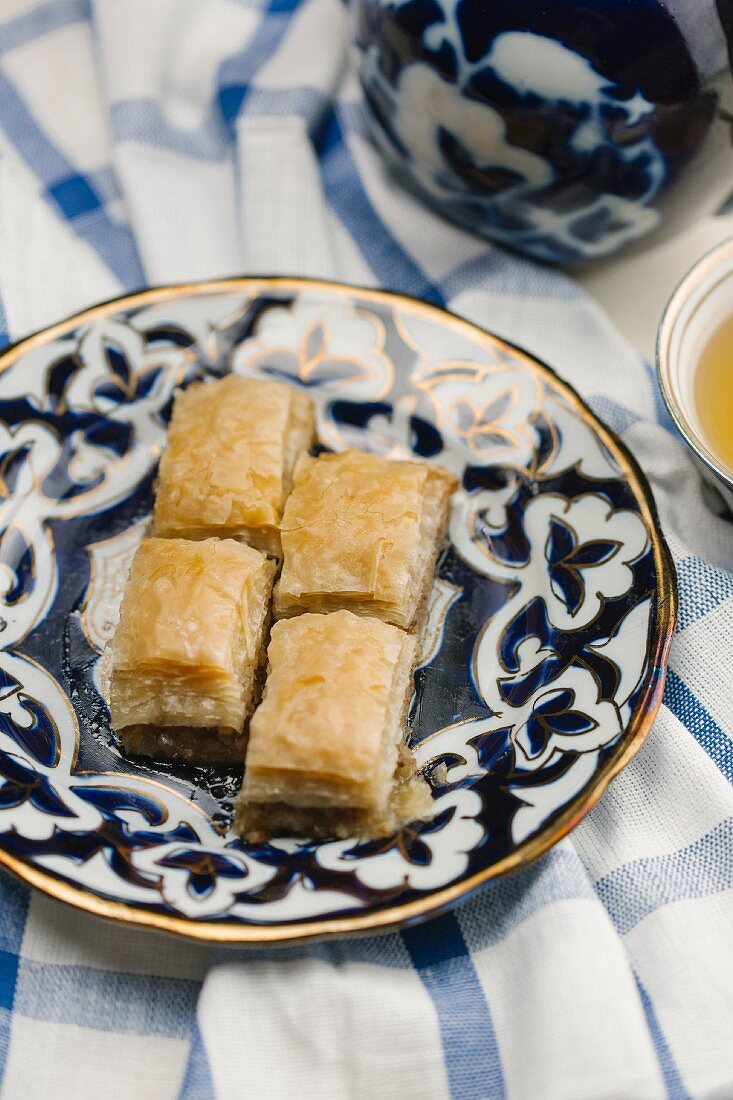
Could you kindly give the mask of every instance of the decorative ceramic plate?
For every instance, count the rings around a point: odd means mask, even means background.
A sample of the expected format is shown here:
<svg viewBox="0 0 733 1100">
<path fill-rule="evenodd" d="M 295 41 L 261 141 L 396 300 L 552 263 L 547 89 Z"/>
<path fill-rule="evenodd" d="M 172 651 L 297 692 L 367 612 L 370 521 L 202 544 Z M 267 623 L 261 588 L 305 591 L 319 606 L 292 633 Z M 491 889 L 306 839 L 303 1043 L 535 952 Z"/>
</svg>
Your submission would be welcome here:
<svg viewBox="0 0 733 1100">
<path fill-rule="evenodd" d="M 95 307 L 7 349 L 0 358 L 1 510 L 0 584 L 0 863 L 48 893 L 95 913 L 210 940 L 250 942 L 289 940 L 390 926 L 433 913 L 496 875 L 525 864 L 555 843 L 589 810 L 641 743 L 658 709 L 675 615 L 673 572 L 644 479 L 621 444 L 549 369 L 503 341 L 424 303 L 386 293 L 294 279 L 237 279 L 150 290 Z M 433 791 L 433 815 L 384 840 L 244 844 L 228 830 L 242 771 L 153 764 L 120 755 L 101 686 L 101 656 L 113 629 L 128 566 L 151 511 L 153 480 L 175 388 L 229 370 L 304 387 L 316 403 L 321 444 L 336 449 L 351 445 L 397 457 L 413 455 L 448 466 L 462 479 L 431 603 L 411 714 L 411 745 Z"/>
</svg>

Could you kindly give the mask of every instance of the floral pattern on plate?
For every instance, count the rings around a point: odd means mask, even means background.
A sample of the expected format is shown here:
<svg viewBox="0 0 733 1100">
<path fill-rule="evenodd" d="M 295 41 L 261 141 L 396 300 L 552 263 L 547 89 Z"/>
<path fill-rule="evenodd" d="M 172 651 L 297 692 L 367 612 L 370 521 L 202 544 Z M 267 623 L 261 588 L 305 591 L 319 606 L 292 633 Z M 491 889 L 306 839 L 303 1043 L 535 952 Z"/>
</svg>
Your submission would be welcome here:
<svg viewBox="0 0 733 1100">
<path fill-rule="evenodd" d="M 551 372 L 515 348 L 432 307 L 399 296 L 307 281 L 244 279 L 140 293 L 92 310 L 6 351 L 0 371 L 0 861 L 52 893 L 89 909 L 205 938 L 249 941 L 287 939 L 398 923 L 443 906 L 487 878 L 538 854 L 582 816 L 641 741 L 658 705 L 675 608 L 670 566 L 644 484 L 622 448 Z M 127 567 L 148 523 L 155 472 L 176 387 L 230 370 L 305 387 L 315 401 L 321 442 L 440 462 L 462 478 L 451 518 L 450 544 L 441 557 L 411 710 L 411 743 L 433 791 L 433 814 L 382 840 L 245 844 L 228 830 L 242 771 L 155 763 L 123 757 L 109 723 L 104 684 L 104 647 L 113 632 Z"/>
</svg>

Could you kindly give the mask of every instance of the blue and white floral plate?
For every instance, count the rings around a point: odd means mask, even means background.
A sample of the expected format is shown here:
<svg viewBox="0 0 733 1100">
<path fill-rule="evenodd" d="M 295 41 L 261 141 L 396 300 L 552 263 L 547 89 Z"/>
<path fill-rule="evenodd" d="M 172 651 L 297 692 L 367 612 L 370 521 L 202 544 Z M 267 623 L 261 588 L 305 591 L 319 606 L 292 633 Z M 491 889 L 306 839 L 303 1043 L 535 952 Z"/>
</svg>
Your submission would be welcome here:
<svg viewBox="0 0 733 1100">
<path fill-rule="evenodd" d="M 145 291 L 95 307 L 14 345 L 0 357 L 2 530 L 0 556 L 0 863 L 48 893 L 94 913 L 210 940 L 241 942 L 284 941 L 391 926 L 439 911 L 491 877 L 527 863 L 555 843 L 588 811 L 642 742 L 659 706 L 675 612 L 674 575 L 644 479 L 621 444 L 550 370 L 505 342 L 424 303 L 391 294 L 299 279 L 242 279 Z M 228 371 L 275 378 L 306 388 L 316 403 L 321 443 L 328 447 L 357 446 L 398 457 L 413 455 L 450 467 L 462 479 L 432 600 L 411 716 L 412 746 L 433 790 L 434 814 L 385 840 L 243 844 L 228 830 L 241 772 L 146 763 L 122 757 L 110 727 L 100 679 L 101 655 L 113 629 L 128 564 L 146 528 L 156 467 L 176 386 Z"/>
</svg>

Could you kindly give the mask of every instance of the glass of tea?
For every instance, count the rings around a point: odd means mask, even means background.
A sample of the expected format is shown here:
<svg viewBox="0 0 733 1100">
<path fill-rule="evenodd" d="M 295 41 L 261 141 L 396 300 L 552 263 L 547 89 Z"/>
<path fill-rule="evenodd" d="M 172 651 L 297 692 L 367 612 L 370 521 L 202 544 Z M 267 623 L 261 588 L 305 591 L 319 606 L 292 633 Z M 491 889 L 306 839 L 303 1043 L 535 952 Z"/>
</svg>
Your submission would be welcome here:
<svg viewBox="0 0 733 1100">
<path fill-rule="evenodd" d="M 691 450 L 705 480 L 714 490 L 715 499 L 721 502 L 729 517 L 733 519 L 733 238 L 715 247 L 700 260 L 685 277 L 675 291 L 662 317 L 657 340 L 657 371 L 662 394 L 672 417 Z"/>
</svg>

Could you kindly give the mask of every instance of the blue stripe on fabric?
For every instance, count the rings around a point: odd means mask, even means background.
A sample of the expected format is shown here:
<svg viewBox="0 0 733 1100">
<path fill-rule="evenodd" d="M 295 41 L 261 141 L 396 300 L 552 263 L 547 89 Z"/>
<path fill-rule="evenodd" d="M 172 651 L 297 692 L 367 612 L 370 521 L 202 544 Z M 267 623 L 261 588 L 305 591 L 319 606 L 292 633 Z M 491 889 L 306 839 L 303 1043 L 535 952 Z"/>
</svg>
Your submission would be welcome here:
<svg viewBox="0 0 733 1100">
<path fill-rule="evenodd" d="M 603 394 L 595 394 L 588 397 L 588 402 L 594 412 L 600 417 L 618 434 L 623 434 L 644 418 L 632 410 Z"/>
<path fill-rule="evenodd" d="M 86 178 L 104 205 L 110 202 L 122 200 L 122 195 L 116 174 L 110 165 L 88 171 Z"/>
<path fill-rule="evenodd" d="M 18 982 L 19 959 L 27 915 L 30 892 L 29 888 L 13 879 L 6 873 L 0 871 L 0 908 L 2 912 L 0 923 L 0 1084 L 4 1076 L 10 1042 L 10 1035 Z"/>
<path fill-rule="evenodd" d="M 0 949 L 0 1008 L 12 1011 L 18 972 L 19 958 L 17 953 Z"/>
<path fill-rule="evenodd" d="M 581 300 L 586 297 L 579 286 L 567 277 L 555 271 L 514 257 L 508 259 L 505 253 L 493 245 L 487 244 L 483 253 L 459 264 L 442 279 L 442 288 L 447 301 L 465 291 L 485 290 L 492 293 L 558 300 Z"/>
<path fill-rule="evenodd" d="M 2 299 L 0 297 L 0 349 L 4 348 L 9 342 L 9 330 L 5 311 Z"/>
<path fill-rule="evenodd" d="M 402 936 L 413 963 L 437 1010 L 448 1080 L 452 1096 L 461 1100 L 498 1100 L 506 1095 L 500 1056 L 491 1014 L 456 916 L 450 913 L 436 918 L 421 926 L 404 930 Z"/>
<path fill-rule="evenodd" d="M 215 1100 L 216 1095 L 207 1054 L 198 1023 L 197 1019 L 194 1024 L 190 1049 L 183 1081 L 178 1096 L 178 1100 Z"/>
<path fill-rule="evenodd" d="M 0 951 L 19 954 L 23 938 L 26 920 L 29 896 L 29 888 L 17 881 L 5 872 L 0 872 L 0 908 L 2 912 L 2 920 L 0 920 Z"/>
<path fill-rule="evenodd" d="M 664 703 L 691 733 L 729 781 L 733 783 L 733 741 L 729 735 L 725 733 L 676 672 L 669 667 L 667 674 L 664 696 Z"/>
<path fill-rule="evenodd" d="M 58 29 L 90 19 L 90 0 L 48 0 L 27 12 L 10 19 L 0 24 L 0 54 L 9 52 L 25 45 L 31 41 Z"/>
<path fill-rule="evenodd" d="M 712 565 L 697 556 L 689 556 L 676 563 L 677 577 L 681 596 L 677 627 L 678 632 L 684 630 L 727 599 L 733 598 L 733 574 L 723 569 Z"/>
<path fill-rule="evenodd" d="M 231 134 L 224 126 L 218 113 L 211 110 L 197 127 L 190 129 L 179 129 L 167 119 L 159 101 L 143 97 L 121 100 L 111 104 L 109 112 L 113 132 L 116 142 L 126 141 L 167 149 L 187 157 L 212 162 L 220 162 L 230 156 Z M 325 109 L 330 100 L 321 92 L 310 85 L 285 89 L 267 89 L 249 88 L 247 95 L 247 114 L 268 117 L 299 116 L 311 124 Z"/>
<path fill-rule="evenodd" d="M 656 421 L 672 435 L 679 437 L 679 432 L 668 410 L 663 398 L 657 377 L 656 372 L 651 364 L 645 359 L 643 359 L 644 366 L 651 382 L 654 404 Z"/>
<path fill-rule="evenodd" d="M 101 200 L 94 189 L 83 175 L 71 175 L 48 187 L 48 194 L 60 208 L 66 219 L 71 220 L 101 207 Z"/>
<path fill-rule="evenodd" d="M 412 964 L 405 947 L 404 941 L 399 932 L 355 939 L 334 940 L 314 945 L 310 950 L 311 954 L 332 966 L 341 966 L 356 962 L 381 968 L 400 969 L 412 969 Z"/>
<path fill-rule="evenodd" d="M 0 122 L 8 137 L 15 145 L 23 158 L 46 187 L 57 180 L 62 180 L 74 174 L 74 169 L 40 128 L 23 99 L 8 78 L 0 72 Z"/>
<path fill-rule="evenodd" d="M 415 295 L 439 305 L 445 305 L 445 299 L 439 287 L 428 279 L 412 259 L 391 236 L 371 204 L 347 146 L 337 114 L 332 109 L 318 144 L 318 152 L 321 163 L 324 191 L 328 202 L 354 240 L 356 245 L 382 286 Z"/>
<path fill-rule="evenodd" d="M 572 848 L 562 847 L 553 850 L 540 860 L 510 876 L 492 881 L 475 897 L 467 900 L 461 907 L 461 925 L 465 929 L 473 950 L 482 950 L 497 944 L 516 928 L 544 907 L 560 901 L 586 899 L 597 901 L 592 882 L 582 861 Z"/>
<path fill-rule="evenodd" d="M 460 908 L 460 919 L 473 951 L 479 951 L 494 946 L 530 917 L 547 905 L 564 900 L 601 899 L 620 935 L 625 934 L 647 915 L 669 903 L 712 895 L 733 887 L 733 817 L 691 844 L 666 855 L 629 862 L 593 883 L 577 853 L 573 849 L 560 847 L 514 875 L 492 882 L 477 896 L 466 901 Z"/>
<path fill-rule="evenodd" d="M 4 1008 L 0 1008 L 0 1088 L 2 1085 L 9 1052 L 12 1023 L 12 1012 Z"/>
<path fill-rule="evenodd" d="M 39 126 L 24 101 L 8 78 L 0 72 L 0 125 L 21 156 L 43 184 L 49 197 L 79 237 L 87 241 L 106 265 L 125 287 L 143 286 L 144 276 L 132 233 L 129 228 L 111 219 L 100 202 L 94 202 L 98 197 L 88 180 L 80 176 Z"/>
<path fill-rule="evenodd" d="M 677 901 L 713 895 L 733 887 L 733 818 L 728 818 L 714 829 L 686 847 L 662 856 L 644 857 L 628 863 L 604 876 L 595 883 L 596 892 L 606 908 L 619 934 L 625 935 L 648 915 L 663 906 Z"/>
<path fill-rule="evenodd" d="M 291 13 L 298 7 L 301 0 L 270 0 L 265 17 L 246 45 L 236 54 L 223 61 L 219 69 L 217 80 L 219 106 L 224 121 L 231 126 L 239 113 L 253 80 L 260 69 L 277 50 L 291 23 Z"/>
<path fill-rule="evenodd" d="M 109 971 L 80 965 L 54 965 L 21 958 L 15 994 L 15 1012 L 32 1019 L 72 1024 L 89 1029 L 122 1034 L 155 1035 L 183 1039 L 191 1035 L 201 983 L 193 980 Z"/>
<path fill-rule="evenodd" d="M 685 1088 L 671 1050 L 667 1042 L 657 1017 L 651 998 L 636 973 L 635 979 L 644 1013 L 666 1089 L 668 1100 L 691 1100 L 690 1095 Z"/>
<path fill-rule="evenodd" d="M 249 89 L 246 102 L 246 112 L 247 116 L 301 117 L 313 128 L 316 120 L 325 113 L 331 102 L 330 98 L 320 90 L 309 85 L 301 85 L 287 88 L 262 89 L 254 86 Z"/>
<path fill-rule="evenodd" d="M 118 101 L 110 106 L 110 117 L 113 134 L 117 142 L 128 141 L 166 149 L 191 158 L 210 161 L 220 161 L 229 155 L 229 140 L 218 115 L 211 111 L 195 129 L 180 129 L 171 124 L 166 117 L 159 101 L 143 97 Z"/>
</svg>

